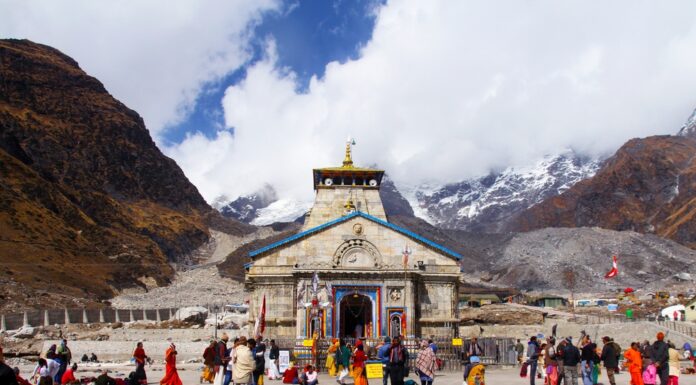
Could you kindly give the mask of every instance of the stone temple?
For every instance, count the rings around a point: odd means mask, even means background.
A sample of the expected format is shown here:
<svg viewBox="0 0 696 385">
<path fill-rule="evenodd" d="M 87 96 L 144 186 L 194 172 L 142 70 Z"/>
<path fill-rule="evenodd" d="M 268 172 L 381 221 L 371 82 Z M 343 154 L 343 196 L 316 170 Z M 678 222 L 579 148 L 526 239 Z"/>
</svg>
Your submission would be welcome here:
<svg viewBox="0 0 696 385">
<path fill-rule="evenodd" d="M 316 334 L 321 338 L 340 337 L 358 337 L 451 335 L 457 326 L 457 297 L 460 272 L 460 254 L 388 221 L 379 193 L 384 171 L 353 166 L 349 141 L 342 166 L 313 169 L 313 186 L 316 193 L 315 202 L 300 232 L 249 253 L 252 262 L 246 263 L 245 288 L 250 294 L 250 318 L 255 319 L 264 297 L 266 301 L 266 335 L 276 337 L 309 338 Z"/>
</svg>

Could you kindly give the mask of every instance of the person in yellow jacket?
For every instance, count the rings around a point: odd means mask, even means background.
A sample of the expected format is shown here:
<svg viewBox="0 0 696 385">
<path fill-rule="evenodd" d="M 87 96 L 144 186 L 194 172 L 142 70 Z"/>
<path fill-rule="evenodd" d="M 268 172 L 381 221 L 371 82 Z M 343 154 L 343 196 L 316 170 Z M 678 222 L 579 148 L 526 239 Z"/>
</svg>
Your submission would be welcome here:
<svg viewBox="0 0 696 385">
<path fill-rule="evenodd" d="M 485 366 L 480 362 L 480 358 L 477 356 L 473 356 L 475 357 L 471 357 L 471 368 L 468 374 L 466 381 L 467 385 L 485 385 Z"/>
<path fill-rule="evenodd" d="M 327 357 L 325 366 L 328 370 L 330 376 L 334 378 L 337 374 L 337 367 L 335 358 L 336 352 L 339 347 L 339 343 L 337 339 L 332 339 L 332 345 L 328 349 L 327 353 Z"/>
</svg>

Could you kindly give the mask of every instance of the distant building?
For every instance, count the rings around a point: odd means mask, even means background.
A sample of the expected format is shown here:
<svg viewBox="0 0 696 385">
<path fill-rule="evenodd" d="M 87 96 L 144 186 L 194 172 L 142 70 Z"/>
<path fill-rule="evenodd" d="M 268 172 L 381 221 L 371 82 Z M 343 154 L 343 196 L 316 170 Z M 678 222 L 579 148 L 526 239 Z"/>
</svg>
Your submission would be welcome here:
<svg viewBox="0 0 696 385">
<path fill-rule="evenodd" d="M 475 307 L 480 307 L 486 305 L 496 304 L 501 303 L 500 299 L 497 295 L 493 294 L 468 294 L 464 295 L 460 295 L 459 304 L 458 308 Z"/>
<path fill-rule="evenodd" d="M 529 304 L 533 306 L 542 307 L 557 308 L 567 306 L 568 302 L 567 299 L 559 296 L 541 296 L 539 297 L 535 297 L 530 300 Z"/>
<path fill-rule="evenodd" d="M 693 297 L 690 301 L 686 303 L 685 308 L 685 320 L 693 322 L 696 321 L 696 297 Z"/>
</svg>

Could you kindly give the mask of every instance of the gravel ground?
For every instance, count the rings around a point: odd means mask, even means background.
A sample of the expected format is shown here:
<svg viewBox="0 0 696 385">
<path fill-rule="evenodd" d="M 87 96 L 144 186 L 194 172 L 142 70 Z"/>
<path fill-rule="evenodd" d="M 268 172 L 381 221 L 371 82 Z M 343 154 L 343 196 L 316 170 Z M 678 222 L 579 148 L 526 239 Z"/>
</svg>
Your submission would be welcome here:
<svg viewBox="0 0 696 385">
<path fill-rule="evenodd" d="M 214 304 L 244 303 L 245 295 L 243 291 L 243 283 L 226 278 L 220 276 L 216 265 L 224 260 L 227 255 L 242 245 L 251 241 L 271 235 L 273 231 L 269 228 L 262 228 L 246 237 L 237 237 L 217 231 L 211 230 L 211 240 L 197 251 L 192 259 L 198 261 L 198 264 L 177 272 L 170 286 L 153 288 L 146 292 L 141 289 L 135 289 L 127 290 L 111 300 L 112 306 L 122 309 L 134 309 L 168 307 L 178 307 Z"/>
</svg>

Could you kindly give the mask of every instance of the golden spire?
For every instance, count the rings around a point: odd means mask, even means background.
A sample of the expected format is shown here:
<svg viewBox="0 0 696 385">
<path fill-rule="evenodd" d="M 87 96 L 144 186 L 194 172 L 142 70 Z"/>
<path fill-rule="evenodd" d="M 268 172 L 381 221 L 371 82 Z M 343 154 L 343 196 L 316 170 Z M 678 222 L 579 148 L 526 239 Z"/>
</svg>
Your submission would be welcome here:
<svg viewBox="0 0 696 385">
<path fill-rule="evenodd" d="M 343 168 L 354 168 L 351 153 L 351 146 L 355 145 L 356 144 L 354 139 L 348 137 L 346 144 L 345 157 L 343 163 Z"/>
<path fill-rule="evenodd" d="M 347 214 L 354 212 L 356 208 L 351 198 L 349 198 L 345 204 L 344 207 L 346 215 Z"/>
</svg>

